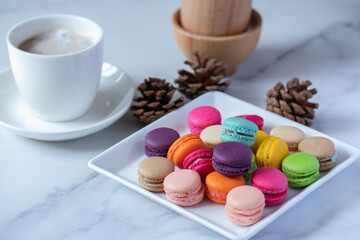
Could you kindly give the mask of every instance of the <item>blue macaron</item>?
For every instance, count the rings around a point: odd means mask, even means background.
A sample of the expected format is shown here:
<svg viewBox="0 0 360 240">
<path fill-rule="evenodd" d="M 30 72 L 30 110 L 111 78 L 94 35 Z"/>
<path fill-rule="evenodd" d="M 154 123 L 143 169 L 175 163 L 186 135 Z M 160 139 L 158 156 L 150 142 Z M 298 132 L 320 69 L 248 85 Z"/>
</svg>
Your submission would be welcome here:
<svg viewBox="0 0 360 240">
<path fill-rule="evenodd" d="M 255 143 L 255 139 L 254 135 L 257 135 L 258 128 L 256 124 L 248 120 L 242 118 L 234 117 L 230 117 L 232 118 L 228 118 L 223 122 L 222 126 L 225 130 L 221 133 L 221 140 L 224 142 L 228 142 L 233 141 L 243 143 L 250 147 L 251 146 Z"/>
</svg>

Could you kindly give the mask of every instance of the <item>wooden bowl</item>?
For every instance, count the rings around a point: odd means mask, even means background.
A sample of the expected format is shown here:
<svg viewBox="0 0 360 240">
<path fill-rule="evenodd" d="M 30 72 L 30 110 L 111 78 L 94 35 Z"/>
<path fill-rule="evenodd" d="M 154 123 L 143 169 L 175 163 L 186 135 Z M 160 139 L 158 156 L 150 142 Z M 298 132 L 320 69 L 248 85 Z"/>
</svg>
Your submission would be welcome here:
<svg viewBox="0 0 360 240">
<path fill-rule="evenodd" d="M 224 62 L 227 68 L 227 72 L 229 75 L 233 74 L 236 70 L 237 65 L 243 62 L 251 55 L 255 48 L 259 39 L 262 23 L 262 19 L 258 12 L 252 10 L 250 23 L 250 27 L 246 32 L 239 34 L 227 36 L 208 36 L 193 34 L 184 30 L 180 23 L 180 8 L 174 14 L 172 18 L 172 25 L 176 41 L 181 51 L 188 59 L 192 59 L 192 55 L 195 50 L 199 51 L 200 55 L 205 55 L 216 58 Z"/>
</svg>

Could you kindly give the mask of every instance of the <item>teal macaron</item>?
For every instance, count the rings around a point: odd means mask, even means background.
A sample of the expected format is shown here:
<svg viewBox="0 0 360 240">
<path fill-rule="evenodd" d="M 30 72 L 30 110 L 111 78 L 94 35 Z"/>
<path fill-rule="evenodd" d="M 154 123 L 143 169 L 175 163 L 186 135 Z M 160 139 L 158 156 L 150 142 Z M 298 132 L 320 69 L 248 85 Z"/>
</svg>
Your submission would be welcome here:
<svg viewBox="0 0 360 240">
<path fill-rule="evenodd" d="M 309 185 L 316 181 L 319 175 L 319 162 L 316 157 L 312 155 L 307 153 L 298 152 L 288 155 L 282 162 L 282 171 L 286 176 L 288 180 L 288 185 L 292 187 L 304 187 Z"/>
<path fill-rule="evenodd" d="M 224 129 L 221 134 L 221 139 L 223 142 L 227 142 L 234 141 L 243 143 L 250 147 L 250 146 L 254 145 L 255 141 L 255 139 L 254 135 L 257 135 L 258 128 L 256 124 L 246 119 L 236 117 L 232 117 L 224 120 L 222 126 Z"/>
</svg>

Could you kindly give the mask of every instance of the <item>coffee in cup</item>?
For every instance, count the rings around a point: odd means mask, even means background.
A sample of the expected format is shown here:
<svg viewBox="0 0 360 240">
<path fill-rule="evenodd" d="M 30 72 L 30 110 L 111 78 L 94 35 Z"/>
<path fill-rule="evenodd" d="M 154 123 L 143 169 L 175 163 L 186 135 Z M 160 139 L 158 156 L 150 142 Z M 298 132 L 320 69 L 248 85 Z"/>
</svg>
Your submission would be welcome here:
<svg viewBox="0 0 360 240">
<path fill-rule="evenodd" d="M 21 97 L 31 113 L 43 120 L 52 121 L 66 121 L 80 117 L 89 110 L 95 99 L 100 81 L 103 58 L 103 33 L 99 25 L 92 21 L 78 16 L 66 15 L 49 15 L 29 19 L 14 26 L 7 34 L 7 42 L 11 67 L 15 81 L 20 93 Z"/>
<path fill-rule="evenodd" d="M 17 47 L 24 51 L 36 54 L 53 55 L 65 54 L 79 51 L 89 47 L 92 45 L 92 41 L 85 34 L 69 29 L 58 29 L 56 30 L 46 31 L 24 41 Z"/>
</svg>

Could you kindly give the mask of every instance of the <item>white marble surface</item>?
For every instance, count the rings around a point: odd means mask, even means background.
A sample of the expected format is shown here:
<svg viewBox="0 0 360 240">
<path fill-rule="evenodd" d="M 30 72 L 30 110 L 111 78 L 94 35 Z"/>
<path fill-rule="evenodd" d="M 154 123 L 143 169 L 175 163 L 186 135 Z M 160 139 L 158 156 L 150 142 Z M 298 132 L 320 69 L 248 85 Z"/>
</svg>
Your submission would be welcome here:
<svg viewBox="0 0 360 240">
<path fill-rule="evenodd" d="M 221 239 L 221 236 L 157 204 L 88 168 L 87 161 L 141 127 L 128 114 L 108 128 L 91 136 L 73 141 L 54 143 L 35 141 L 16 136 L 4 129 L 0 128 L 0 239 L 38 239 L 66 240 L 83 239 Z M 266 91 L 278 81 L 286 81 L 295 76 L 304 79 L 310 79 L 319 92 L 313 100 L 321 104 L 316 113 L 314 128 L 359 148 L 360 97 L 360 2 L 356 0 L 291 0 L 280 0 L 266 1 L 254 0 L 254 7 L 262 14 L 264 22 L 262 35 L 258 46 L 251 58 L 239 67 L 233 78 L 233 85 L 227 93 L 264 108 Z M 171 15 L 180 6 L 180 1 L 156 0 L 108 0 L 104 1 L 66 0 L 42 1 L 13 0 L 0 2 L 0 69 L 9 66 L 5 40 L 6 30 L 21 20 L 38 15 L 54 13 L 65 13 L 81 15 L 95 20 L 103 27 L 105 34 L 105 59 L 124 68 L 138 84 L 147 76 L 157 76 L 173 80 L 184 59 L 176 45 L 172 33 L 170 21 Z M 360 196 L 359 180 L 360 162 L 357 161 L 254 236 L 254 239 L 357 239 L 359 234 Z"/>
</svg>

